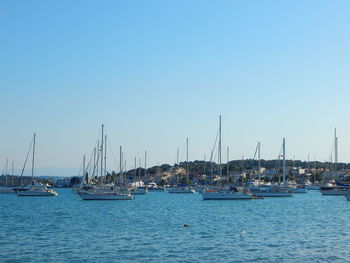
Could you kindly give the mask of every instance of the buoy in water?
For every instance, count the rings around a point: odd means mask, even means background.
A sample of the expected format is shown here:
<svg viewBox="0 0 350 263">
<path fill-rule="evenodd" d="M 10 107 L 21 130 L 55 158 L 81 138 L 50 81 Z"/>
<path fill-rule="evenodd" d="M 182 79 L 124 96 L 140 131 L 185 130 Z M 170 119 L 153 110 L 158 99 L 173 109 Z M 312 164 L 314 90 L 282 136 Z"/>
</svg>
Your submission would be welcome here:
<svg viewBox="0 0 350 263">
<path fill-rule="evenodd" d="M 185 224 L 182 226 L 186 227 L 189 227 L 189 224 Z"/>
</svg>

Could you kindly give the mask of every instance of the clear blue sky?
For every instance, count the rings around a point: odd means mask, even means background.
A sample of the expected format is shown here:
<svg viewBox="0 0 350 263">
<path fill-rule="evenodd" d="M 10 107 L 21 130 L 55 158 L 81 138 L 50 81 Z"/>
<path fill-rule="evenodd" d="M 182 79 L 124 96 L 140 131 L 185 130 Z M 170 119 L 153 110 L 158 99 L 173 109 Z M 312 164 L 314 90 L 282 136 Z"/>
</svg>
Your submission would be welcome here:
<svg viewBox="0 0 350 263">
<path fill-rule="evenodd" d="M 230 146 L 230 158 L 252 157 L 256 143 L 262 141 L 262 158 L 269 159 L 277 157 L 284 136 L 287 141 L 287 158 L 306 159 L 308 155 L 321 161 L 328 159 L 334 126 L 338 128 L 340 161 L 350 162 L 349 86 L 350 58 L 350 1 L 207 1 L 201 0 L 141 1 L 23 1 L 9 0 L 0 2 L 0 86 L 1 92 L 0 169 L 4 166 L 7 157 L 16 162 L 16 166 L 22 166 L 33 131 L 38 133 L 37 167 L 73 168 L 79 167 L 83 153 L 89 154 L 95 142 L 101 123 L 105 123 L 114 156 L 110 154 L 109 169 L 116 169 L 119 145 L 123 146 L 129 167 L 133 162 L 133 156 L 142 157 L 145 149 L 149 150 L 149 164 L 174 163 L 177 147 L 184 153 L 185 137 L 190 139 L 190 159 L 203 159 L 204 153 L 208 156 L 216 135 L 219 114 L 223 115 L 223 146 Z M 44 173 L 58 174 L 54 168 L 47 168 Z"/>
</svg>

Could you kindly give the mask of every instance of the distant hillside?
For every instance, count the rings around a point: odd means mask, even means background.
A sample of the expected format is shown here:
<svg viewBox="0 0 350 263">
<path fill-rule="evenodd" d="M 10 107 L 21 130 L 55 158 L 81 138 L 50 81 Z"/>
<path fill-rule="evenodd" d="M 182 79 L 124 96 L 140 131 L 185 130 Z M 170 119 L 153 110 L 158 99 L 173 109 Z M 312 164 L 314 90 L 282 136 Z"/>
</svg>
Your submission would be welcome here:
<svg viewBox="0 0 350 263">
<path fill-rule="evenodd" d="M 189 162 L 188 166 L 191 174 L 202 174 L 204 173 L 209 174 L 212 169 L 213 174 L 218 172 L 218 164 L 214 162 L 206 162 L 197 160 Z M 329 162 L 309 162 L 297 160 L 286 160 L 286 167 L 296 167 L 304 169 L 310 168 L 311 169 L 315 167 L 317 169 L 331 169 L 333 166 L 333 164 Z M 255 169 L 257 169 L 258 165 L 258 160 L 247 159 L 245 160 L 234 160 L 229 162 L 229 172 L 237 171 L 241 172 L 242 170 L 245 171 Z M 282 160 L 261 160 L 261 167 L 268 169 L 276 169 L 281 168 L 282 164 Z M 151 175 L 159 173 L 168 172 L 173 167 L 168 164 L 164 164 L 159 166 L 154 166 L 147 169 L 148 174 L 152 174 Z M 350 163 L 338 163 L 338 169 L 350 169 Z M 175 165 L 174 168 L 181 167 L 186 168 L 187 165 L 186 162 L 182 162 L 178 165 Z M 127 176 L 133 176 L 135 173 L 135 168 L 127 172 Z M 227 168 L 227 164 L 222 164 L 222 172 L 226 174 Z M 137 173 L 143 175 L 145 170 L 142 168 L 137 169 Z"/>
</svg>

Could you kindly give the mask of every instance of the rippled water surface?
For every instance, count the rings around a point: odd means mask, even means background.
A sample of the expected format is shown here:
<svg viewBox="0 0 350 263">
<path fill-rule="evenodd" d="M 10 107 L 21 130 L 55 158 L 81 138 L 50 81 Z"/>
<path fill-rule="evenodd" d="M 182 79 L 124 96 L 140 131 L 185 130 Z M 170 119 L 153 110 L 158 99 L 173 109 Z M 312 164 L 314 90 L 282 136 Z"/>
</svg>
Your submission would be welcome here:
<svg viewBox="0 0 350 263">
<path fill-rule="evenodd" d="M 317 191 L 311 191 L 307 194 L 296 195 L 291 198 L 276 198 L 260 200 L 232 201 L 203 201 L 200 194 L 186 194 L 150 193 L 130 201 L 83 201 L 69 189 L 59 189 L 58 197 L 18 197 L 14 195 L 0 195 L 0 262 L 215 262 L 350 262 L 350 202 L 343 197 L 330 196 L 325 198 Z"/>
</svg>

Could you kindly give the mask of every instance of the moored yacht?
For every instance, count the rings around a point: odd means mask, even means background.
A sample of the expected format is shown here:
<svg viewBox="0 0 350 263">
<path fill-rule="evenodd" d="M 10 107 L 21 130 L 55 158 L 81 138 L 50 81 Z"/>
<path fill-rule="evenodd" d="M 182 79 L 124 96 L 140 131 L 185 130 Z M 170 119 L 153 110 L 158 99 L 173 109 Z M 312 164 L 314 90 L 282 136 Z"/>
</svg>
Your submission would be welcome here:
<svg viewBox="0 0 350 263">
<path fill-rule="evenodd" d="M 305 186 L 303 185 L 289 185 L 288 187 L 288 184 L 285 188 L 290 191 L 294 194 L 303 194 L 307 193 L 307 190 Z"/>
<path fill-rule="evenodd" d="M 322 194 L 323 195 L 345 195 L 350 193 L 350 189 L 348 188 L 337 186 L 334 185 L 329 183 L 326 183 L 320 187 L 320 191 Z"/>
<path fill-rule="evenodd" d="M 107 136 L 104 136 L 104 126 L 102 123 L 101 136 L 101 145 L 98 145 L 99 152 L 95 161 L 95 153 L 94 156 L 94 161 L 92 179 L 95 175 L 95 172 L 97 169 L 99 157 L 101 161 L 101 171 L 100 175 L 101 181 L 99 185 L 85 185 L 85 189 L 78 190 L 77 193 L 83 200 L 132 200 L 133 196 L 128 189 L 125 182 L 121 188 L 116 188 L 114 184 L 107 184 L 103 182 L 103 174 L 105 178 L 107 174 L 106 163 L 106 155 L 107 153 L 106 148 Z M 120 175 L 123 176 L 122 163 L 122 148 L 120 145 Z M 84 175 L 87 173 L 84 169 Z"/>
<path fill-rule="evenodd" d="M 167 189 L 167 192 L 171 194 L 190 194 L 195 193 L 195 190 L 191 187 L 187 185 L 178 185 Z M 188 138 L 186 138 L 186 167 L 186 182 L 189 183 L 189 168 L 188 163 L 189 165 L 188 154 Z"/>
<path fill-rule="evenodd" d="M 136 166 L 136 156 L 134 160 L 135 162 L 135 167 L 134 172 L 135 170 L 134 177 L 134 181 L 137 177 L 138 180 L 137 181 L 132 183 L 131 186 L 131 190 L 130 190 L 133 195 L 144 195 L 148 193 L 147 185 L 146 187 L 145 185 L 147 173 L 147 151 L 145 151 L 145 165 L 144 182 L 141 181 L 141 172 Z M 139 160 L 139 167 L 141 167 L 141 160 Z"/>
<path fill-rule="evenodd" d="M 58 195 L 56 191 L 53 189 L 46 186 L 48 185 L 39 184 L 35 184 L 34 177 L 34 164 L 35 158 L 34 160 L 35 154 L 35 149 L 36 135 L 34 132 L 33 140 L 31 145 L 30 148 L 32 147 L 32 184 L 31 186 L 21 187 L 17 186 L 17 188 L 14 188 L 14 190 L 18 196 L 56 196 Z M 24 167 L 23 167 L 20 179 L 20 182 L 23 175 Z"/>
<path fill-rule="evenodd" d="M 174 186 L 176 187 L 168 188 L 167 191 L 168 193 L 173 194 L 180 194 L 195 193 L 195 190 L 190 187 L 186 186 Z"/>
<path fill-rule="evenodd" d="M 52 189 L 48 188 L 44 186 L 45 187 L 37 187 L 33 186 L 28 190 L 22 191 L 18 191 L 17 194 L 19 196 L 54 196 L 58 195 L 56 191 Z"/>
<path fill-rule="evenodd" d="M 131 191 L 132 194 L 135 195 L 143 195 L 148 193 L 148 192 L 147 188 L 143 187 L 135 187 L 137 188 L 133 188 Z"/>
<path fill-rule="evenodd" d="M 248 190 L 244 189 L 239 189 L 235 187 L 233 187 L 230 189 L 226 189 L 222 187 L 221 182 L 222 173 L 221 164 L 221 151 L 222 147 L 221 136 L 221 114 L 219 117 L 219 134 L 218 149 L 219 173 L 218 188 L 216 189 L 211 190 L 202 192 L 203 201 L 204 200 L 243 200 L 241 199 L 247 200 L 252 199 L 252 195 Z"/>
<path fill-rule="evenodd" d="M 320 190 L 320 186 L 316 184 L 312 184 L 310 185 L 306 185 L 306 189 L 309 190 Z"/>
<path fill-rule="evenodd" d="M 324 173 L 323 182 L 324 182 L 322 186 L 320 188 L 320 192 L 324 195 L 345 195 L 349 193 L 350 193 L 350 189 L 349 185 L 346 185 L 338 183 L 335 184 L 333 180 L 332 180 L 327 183 L 325 183 L 325 182 L 327 175 L 328 174 Z M 333 145 L 334 153 L 334 159 L 333 168 L 331 173 L 331 177 L 333 177 L 333 178 L 338 176 L 338 171 L 337 167 L 338 163 L 338 138 L 336 132 L 336 128 L 334 131 L 334 147 Z"/>
<path fill-rule="evenodd" d="M 273 186 L 266 188 L 260 188 L 260 189 L 256 191 L 252 191 L 253 195 L 257 197 L 291 197 L 293 193 L 289 190 L 281 187 L 277 185 L 273 185 Z"/>
<path fill-rule="evenodd" d="M 290 197 L 294 194 L 293 193 L 288 185 L 286 178 L 286 162 L 285 158 L 286 154 L 285 149 L 285 138 L 283 138 L 282 151 L 283 149 L 283 165 L 282 169 L 283 175 L 283 184 L 281 185 L 263 185 L 265 186 L 260 185 L 259 187 L 251 187 L 250 189 L 255 197 Z"/>
<path fill-rule="evenodd" d="M 9 186 L 8 177 L 9 177 L 8 172 L 8 159 L 6 160 L 5 171 L 5 175 L 3 172 L 2 176 L 5 176 L 5 186 L 1 187 L 0 188 L 0 194 L 14 194 L 15 192 L 12 186 Z M 12 180 L 12 184 L 13 184 L 14 170 L 14 162 L 12 162 L 12 177 L 11 175 Z"/>
<path fill-rule="evenodd" d="M 105 190 L 101 191 L 97 190 L 94 190 L 90 191 L 79 191 L 78 194 L 83 200 L 132 200 L 134 196 L 130 193 L 126 191 L 112 190 L 107 191 Z"/>
<path fill-rule="evenodd" d="M 293 187 L 288 189 L 294 194 L 305 194 L 307 193 L 307 189 L 304 187 Z"/>
<path fill-rule="evenodd" d="M 202 193 L 203 200 L 248 200 L 253 198 L 253 197 L 252 193 L 247 190 L 244 190 L 240 191 L 236 188 L 232 188 L 229 190 L 220 190 L 216 191 L 210 190 Z"/>
</svg>

